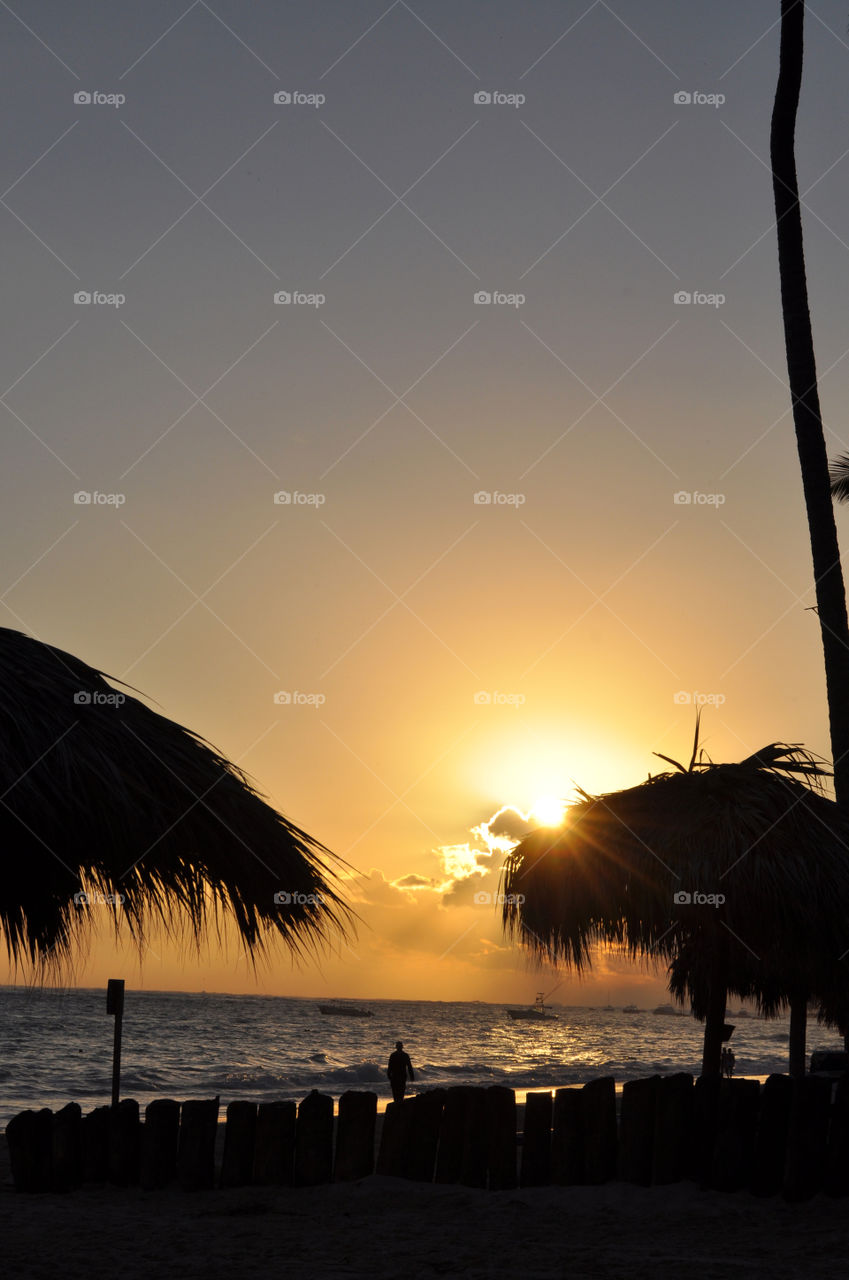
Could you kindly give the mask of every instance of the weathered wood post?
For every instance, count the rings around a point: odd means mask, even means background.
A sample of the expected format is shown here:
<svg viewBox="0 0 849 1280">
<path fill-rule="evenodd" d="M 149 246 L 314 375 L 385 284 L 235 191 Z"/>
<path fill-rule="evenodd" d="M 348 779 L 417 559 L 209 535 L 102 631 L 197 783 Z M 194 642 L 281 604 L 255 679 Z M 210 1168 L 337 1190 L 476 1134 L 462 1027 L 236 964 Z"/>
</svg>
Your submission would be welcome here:
<svg viewBox="0 0 849 1280">
<path fill-rule="evenodd" d="M 760 1106 L 749 1190 L 755 1196 L 773 1196 L 780 1192 L 783 1184 L 788 1134 L 793 1093 L 793 1080 L 789 1075 L 771 1074 L 761 1088 Z"/>
<path fill-rule="evenodd" d="M 849 1194 L 849 1076 L 843 1075 L 837 1082 L 833 1097 L 828 1135 L 825 1167 L 823 1181 L 823 1191 L 829 1196 L 844 1196 Z"/>
<path fill-rule="evenodd" d="M 686 1174 L 704 1188 L 710 1185 L 719 1103 L 721 1076 L 702 1076 L 695 1078 L 693 1097 L 693 1128 L 686 1163 Z"/>
<path fill-rule="evenodd" d="M 661 1078 L 656 1075 L 651 1077 L 626 1081 L 622 1093 L 619 1134 L 618 1175 L 621 1180 L 644 1186 L 651 1185 L 653 1171 L 657 1097 Z"/>
<path fill-rule="evenodd" d="M 296 1120 L 296 1104 L 292 1101 L 261 1103 L 258 1110 L 254 1157 L 253 1182 L 257 1185 L 278 1185 L 291 1186 L 293 1181 Z"/>
<path fill-rule="evenodd" d="M 43 1192 L 51 1189 L 53 1177 L 53 1113 L 46 1108 L 39 1111 L 27 1110 L 15 1116 L 8 1124 L 5 1129 L 10 1155 L 11 1170 L 16 1189 L 25 1192 Z"/>
<path fill-rule="evenodd" d="M 222 1188 L 248 1185 L 252 1182 L 257 1121 L 257 1104 L 246 1100 L 237 1100 L 230 1103 L 227 1108 L 220 1184 Z"/>
<path fill-rule="evenodd" d="M 302 1100 L 298 1107 L 295 1142 L 295 1186 L 310 1186 L 328 1183 L 332 1180 L 333 1150 L 333 1098 L 313 1089 L 308 1096 Z"/>
<path fill-rule="evenodd" d="M 115 1016 L 113 1048 L 112 1094 L 111 1099 L 112 1107 L 117 1106 L 119 1100 L 122 1035 L 122 1022 L 123 1014 L 125 981 L 121 979 L 109 979 L 107 987 L 107 1013 Z"/>
<path fill-rule="evenodd" d="M 486 1127 L 486 1092 L 485 1087 L 469 1087 L 466 1109 L 462 1158 L 459 1181 L 462 1186 L 485 1188 L 487 1184 L 488 1133 Z"/>
<path fill-rule="evenodd" d="M 409 1125 L 401 1175 L 411 1180 L 431 1183 L 434 1179 L 435 1167 L 440 1129 L 446 1094 L 445 1089 L 433 1089 L 417 1095 L 402 1104 L 408 1111 Z"/>
<path fill-rule="evenodd" d="M 486 1088 L 485 1099 L 486 1127 L 488 1134 L 487 1164 L 488 1168 L 488 1185 L 491 1190 L 504 1190 L 516 1188 L 517 1182 L 517 1162 L 516 1107 L 515 1092 L 506 1086 L 493 1085 Z"/>
<path fill-rule="evenodd" d="M 177 1101 L 169 1099 L 156 1099 L 145 1107 L 145 1121 L 142 1128 L 140 1166 L 140 1186 L 147 1190 L 164 1188 L 175 1179 L 179 1133 L 180 1106 Z"/>
<path fill-rule="evenodd" d="M 102 1183 L 108 1181 L 109 1171 L 109 1129 L 111 1108 L 105 1105 L 97 1108 L 82 1119 L 83 1175 L 84 1182 Z"/>
<path fill-rule="evenodd" d="M 83 1169 L 81 1117 L 81 1107 L 75 1103 L 70 1103 L 53 1115 L 52 1152 L 53 1189 L 60 1191 L 66 1191 L 77 1187 L 82 1183 Z"/>
<path fill-rule="evenodd" d="M 576 1185 L 584 1182 L 584 1145 L 582 1091 L 578 1088 L 566 1087 L 556 1090 L 554 1101 L 551 1164 L 551 1180 L 556 1185 Z"/>
<path fill-rule="evenodd" d="M 520 1183 L 521 1187 L 533 1187 L 551 1185 L 551 1151 L 552 1095 L 550 1091 L 527 1093 L 524 1114 Z"/>
<path fill-rule="evenodd" d="M 584 1138 L 584 1177 L 587 1184 L 601 1184 L 614 1178 L 616 1174 L 617 1156 L 617 1128 L 615 1082 L 614 1077 L 603 1077 L 586 1083 L 581 1090 Z"/>
<path fill-rule="evenodd" d="M 757 1081 L 743 1078 L 721 1079 L 716 1117 L 716 1134 L 711 1163 L 710 1186 L 721 1191 L 738 1191 L 749 1184 L 753 1168 L 760 1093 L 760 1087 Z"/>
<path fill-rule="evenodd" d="M 687 1175 L 687 1154 L 692 1137 L 693 1119 L 693 1075 L 686 1073 L 678 1073 L 660 1078 L 656 1093 L 655 1110 L 654 1150 L 652 1168 L 652 1182 L 657 1185 L 664 1185 L 679 1181 Z"/>
<path fill-rule="evenodd" d="M 214 1187 L 215 1171 L 215 1150 L 220 1099 L 217 1095 L 212 1099 L 184 1101 L 181 1108 L 177 1161 L 177 1174 L 179 1185 L 188 1191 L 208 1189 Z"/>
<path fill-rule="evenodd" d="M 411 1127 L 410 1104 L 411 1098 L 400 1102 L 389 1102 L 384 1115 L 376 1166 L 376 1172 L 382 1176 L 402 1177 L 405 1164 L 405 1153 Z"/>
<path fill-rule="evenodd" d="M 455 1184 L 460 1182 L 463 1165 L 467 1118 L 470 1102 L 470 1086 L 451 1086 L 446 1090 L 445 1101 L 441 1124 L 435 1179 L 438 1184 Z"/>
<path fill-rule="evenodd" d="M 786 1200 L 796 1203 L 810 1198 L 821 1189 L 826 1161 L 826 1149 L 832 1086 L 832 1080 L 812 1074 L 793 1077 L 793 1097 L 791 1105 L 783 1195 Z"/>
<path fill-rule="evenodd" d="M 372 1175 L 375 1165 L 375 1137 L 377 1106 L 377 1094 L 369 1091 L 345 1091 L 339 1101 L 334 1168 L 334 1182 L 357 1180 Z"/>
<path fill-rule="evenodd" d="M 137 1184 L 139 1173 L 140 1135 L 139 1112 L 138 1102 L 132 1099 L 123 1099 L 116 1105 L 111 1107 L 109 1113 L 108 1168 L 109 1182 L 119 1186 L 127 1186 Z"/>
</svg>

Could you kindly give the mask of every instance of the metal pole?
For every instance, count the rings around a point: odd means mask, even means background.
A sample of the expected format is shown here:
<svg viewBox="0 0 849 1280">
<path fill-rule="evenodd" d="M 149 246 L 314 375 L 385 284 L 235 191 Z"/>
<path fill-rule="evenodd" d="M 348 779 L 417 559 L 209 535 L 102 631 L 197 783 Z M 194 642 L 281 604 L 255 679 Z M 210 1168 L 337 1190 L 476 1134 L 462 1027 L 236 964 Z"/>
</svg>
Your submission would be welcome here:
<svg viewBox="0 0 849 1280">
<path fill-rule="evenodd" d="M 122 1035 L 122 1021 L 125 983 L 123 979 L 109 979 L 107 989 L 107 1013 L 115 1015 L 113 1051 L 112 1094 L 111 1102 L 113 1107 L 118 1106 L 120 1087 L 121 1045 Z"/>
</svg>

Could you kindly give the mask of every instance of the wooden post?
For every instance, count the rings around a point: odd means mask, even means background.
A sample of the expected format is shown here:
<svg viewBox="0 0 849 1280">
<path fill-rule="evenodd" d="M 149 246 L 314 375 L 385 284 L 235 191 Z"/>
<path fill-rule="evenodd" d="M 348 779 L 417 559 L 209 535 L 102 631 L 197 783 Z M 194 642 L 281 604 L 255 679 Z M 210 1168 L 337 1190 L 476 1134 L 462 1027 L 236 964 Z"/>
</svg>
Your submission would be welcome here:
<svg viewBox="0 0 849 1280">
<path fill-rule="evenodd" d="M 652 1182 L 657 1185 L 664 1185 L 679 1181 L 687 1175 L 687 1153 L 693 1126 L 693 1076 L 687 1073 L 677 1073 L 670 1076 L 660 1078 L 657 1089 L 655 1108 L 654 1150 L 652 1168 Z"/>
<path fill-rule="evenodd" d="M 715 1141 L 721 1079 L 719 1075 L 703 1075 L 695 1080 L 693 1096 L 693 1126 L 690 1146 L 686 1162 L 686 1174 L 703 1188 L 707 1188 L 710 1184 Z"/>
<path fill-rule="evenodd" d="M 588 1184 L 600 1184 L 615 1178 L 617 1161 L 617 1128 L 615 1082 L 614 1077 L 603 1077 L 589 1082 L 581 1089 L 584 1137 L 584 1167 L 585 1179 Z"/>
<path fill-rule="evenodd" d="M 169 1099 L 157 1099 L 147 1105 L 145 1111 L 145 1121 L 142 1128 L 140 1166 L 140 1186 L 147 1190 L 164 1188 L 175 1179 L 179 1131 L 180 1106 L 177 1101 Z"/>
<path fill-rule="evenodd" d="M 109 979 L 107 987 L 107 1013 L 115 1016 L 113 1048 L 112 1094 L 111 1101 L 113 1107 L 118 1106 L 120 1087 L 121 1049 L 122 1037 L 122 1024 L 125 981 L 121 979 Z"/>
<path fill-rule="evenodd" d="M 488 1185 L 491 1190 L 507 1190 L 517 1187 L 516 1102 L 514 1091 L 506 1086 L 493 1085 L 486 1088 L 485 1097 L 486 1126 L 488 1134 L 487 1164 L 488 1170 Z"/>
<path fill-rule="evenodd" d="M 109 1171 L 109 1132 L 111 1108 L 105 1105 L 97 1108 L 82 1119 L 83 1176 L 84 1182 L 102 1183 L 108 1181 Z"/>
<path fill-rule="evenodd" d="M 377 1094 L 373 1092 L 347 1091 L 340 1096 L 338 1112 L 334 1169 L 334 1182 L 357 1180 L 372 1175 L 375 1165 L 375 1137 L 377 1106 Z"/>
<path fill-rule="evenodd" d="M 291 1186 L 293 1179 L 296 1120 L 296 1104 L 292 1101 L 280 1101 L 260 1104 L 258 1109 L 254 1158 L 253 1179 L 254 1185 L 280 1185 Z"/>
<path fill-rule="evenodd" d="M 227 1108 L 221 1173 L 219 1186 L 230 1187 L 249 1185 L 252 1181 L 257 1120 L 257 1104 L 244 1100 L 230 1102 Z"/>
<path fill-rule="evenodd" d="M 524 1114 L 520 1180 L 521 1187 L 533 1187 L 551 1185 L 551 1151 L 552 1095 L 550 1091 L 527 1093 Z"/>
<path fill-rule="evenodd" d="M 78 1187 L 82 1181 L 83 1169 L 81 1124 L 82 1118 L 80 1105 L 74 1103 L 70 1103 L 53 1115 L 52 1138 L 52 1180 L 53 1188 L 58 1191 L 66 1191 Z"/>
<path fill-rule="evenodd" d="M 794 1088 L 788 1133 L 787 1154 L 783 1195 L 786 1201 L 797 1202 L 809 1199 L 821 1189 L 826 1161 L 826 1149 L 832 1085 L 831 1079 L 812 1075 L 804 1075 L 793 1079 Z"/>
<path fill-rule="evenodd" d="M 213 1188 L 215 1175 L 215 1152 L 219 1107 L 219 1096 L 212 1099 L 184 1101 L 181 1108 L 177 1163 L 177 1175 L 180 1186 L 185 1190 L 199 1190 Z"/>
<path fill-rule="evenodd" d="M 832 1103 L 831 1118 L 829 1126 L 825 1168 L 823 1182 L 823 1189 L 826 1194 L 832 1196 L 844 1196 L 849 1194 L 849 1076 L 845 1075 L 837 1081 Z"/>
<path fill-rule="evenodd" d="M 409 1117 L 409 1125 L 401 1175 L 409 1180 L 433 1183 L 440 1129 L 446 1094 L 444 1089 L 430 1090 L 404 1101 L 403 1105 Z"/>
<path fill-rule="evenodd" d="M 486 1127 L 486 1088 L 472 1086 L 469 1090 L 465 1122 L 462 1160 L 459 1180 L 462 1186 L 485 1188 L 487 1184 L 488 1133 Z"/>
<path fill-rule="evenodd" d="M 137 1101 L 130 1099 L 123 1099 L 117 1105 L 110 1108 L 108 1157 L 109 1173 L 109 1181 L 116 1185 L 123 1186 L 133 1185 L 138 1181 L 140 1144 L 139 1106 Z"/>
<path fill-rule="evenodd" d="M 410 1130 L 410 1113 L 409 1100 L 389 1103 L 384 1114 L 376 1166 L 376 1173 L 382 1176 L 402 1177 L 405 1159 L 405 1152 Z"/>
<path fill-rule="evenodd" d="M 582 1093 L 581 1089 L 567 1087 L 556 1090 L 554 1099 L 551 1168 L 551 1180 L 556 1185 L 575 1185 L 584 1183 L 584 1143 Z"/>
<path fill-rule="evenodd" d="M 657 1096 L 660 1084 L 660 1076 L 654 1076 L 625 1082 L 622 1095 L 619 1134 L 618 1175 L 621 1180 L 644 1186 L 651 1185 L 653 1170 Z"/>
<path fill-rule="evenodd" d="M 760 1087 L 757 1081 L 743 1078 L 721 1079 L 720 1084 L 710 1178 L 710 1187 L 724 1191 L 737 1191 L 748 1185 L 753 1171 L 758 1113 L 760 1098 Z"/>
<path fill-rule="evenodd" d="M 446 1184 L 460 1183 L 463 1165 L 468 1112 L 470 1106 L 471 1086 L 451 1086 L 446 1090 L 445 1101 L 441 1124 L 435 1179 L 437 1183 Z"/>
<path fill-rule="evenodd" d="M 16 1189 L 23 1192 L 43 1192 L 51 1190 L 53 1178 L 53 1113 L 46 1108 L 39 1111 L 27 1110 L 15 1116 L 5 1128 L 10 1155 L 11 1170 Z"/>
<path fill-rule="evenodd" d="M 760 1106 L 749 1190 L 755 1196 L 770 1196 L 779 1194 L 783 1184 L 790 1116 L 794 1086 L 791 1077 L 781 1074 L 771 1074 L 761 1088 Z"/>
<path fill-rule="evenodd" d="M 300 1103 L 298 1109 L 295 1142 L 295 1186 L 310 1186 L 328 1183 L 332 1180 L 333 1140 L 333 1098 L 313 1089 Z"/>
</svg>

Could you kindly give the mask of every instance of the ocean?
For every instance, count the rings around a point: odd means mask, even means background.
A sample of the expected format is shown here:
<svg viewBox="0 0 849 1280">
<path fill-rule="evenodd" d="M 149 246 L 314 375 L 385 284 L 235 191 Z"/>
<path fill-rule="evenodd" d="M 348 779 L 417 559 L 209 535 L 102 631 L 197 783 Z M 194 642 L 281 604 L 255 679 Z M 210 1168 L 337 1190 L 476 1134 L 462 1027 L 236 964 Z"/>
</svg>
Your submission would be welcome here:
<svg viewBox="0 0 849 1280">
<path fill-rule="evenodd" d="M 613 1075 L 618 1083 L 637 1077 L 680 1071 L 700 1073 L 703 1026 L 690 1016 L 551 1005 L 558 1021 L 536 1024 L 509 1019 L 506 1004 L 378 1000 L 355 1002 L 374 1014 L 363 1019 L 321 1015 L 318 1000 L 261 996 L 127 990 L 124 1007 L 121 1094 L 145 1104 L 155 1098 L 221 1097 L 222 1108 L 232 1100 L 300 1099 L 314 1088 L 338 1098 L 347 1089 L 375 1089 L 382 1109 L 391 1096 L 384 1068 L 396 1040 L 403 1040 L 418 1077 L 410 1092 L 437 1086 L 502 1084 L 523 1091 L 582 1083 L 600 1075 Z M 58 1107 L 75 1100 L 86 1111 L 110 1101 L 113 1028 L 103 989 L 54 990 L 21 986 L 0 988 L 0 1123 L 26 1108 Z M 754 1015 L 740 1016 L 733 1006 L 727 1019 L 736 1025 L 732 1040 L 738 1075 L 764 1075 L 787 1070 L 788 1018 L 768 1022 Z M 808 1047 L 842 1048 L 842 1040 L 810 1019 Z"/>
</svg>

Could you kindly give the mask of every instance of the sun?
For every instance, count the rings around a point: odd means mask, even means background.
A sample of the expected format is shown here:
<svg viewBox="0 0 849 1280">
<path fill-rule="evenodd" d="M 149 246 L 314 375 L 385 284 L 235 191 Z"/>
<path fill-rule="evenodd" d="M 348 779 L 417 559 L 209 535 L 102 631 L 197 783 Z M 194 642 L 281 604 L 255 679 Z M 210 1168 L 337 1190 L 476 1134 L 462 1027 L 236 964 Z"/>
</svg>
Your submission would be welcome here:
<svg viewBox="0 0 849 1280">
<path fill-rule="evenodd" d="M 566 807 L 565 801 L 553 795 L 545 794 L 537 797 L 531 808 L 531 816 L 543 826 L 550 827 L 558 827 L 562 825 L 564 819 Z"/>
</svg>

